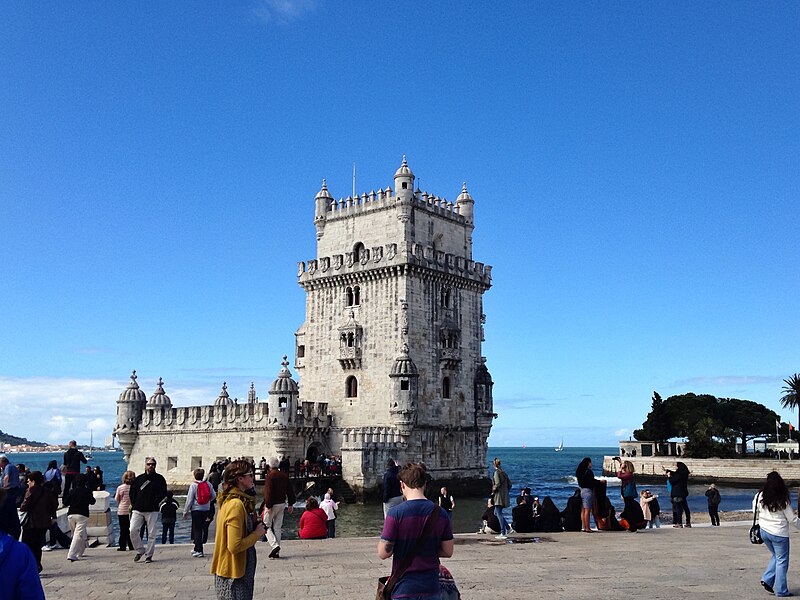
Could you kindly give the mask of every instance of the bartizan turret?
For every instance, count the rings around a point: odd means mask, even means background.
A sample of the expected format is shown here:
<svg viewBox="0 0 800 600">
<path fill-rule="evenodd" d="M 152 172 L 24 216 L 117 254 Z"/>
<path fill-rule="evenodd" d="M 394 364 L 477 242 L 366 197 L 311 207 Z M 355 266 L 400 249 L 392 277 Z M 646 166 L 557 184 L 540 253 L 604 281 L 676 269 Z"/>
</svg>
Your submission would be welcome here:
<svg viewBox="0 0 800 600">
<path fill-rule="evenodd" d="M 397 208 L 397 214 L 398 218 L 402 223 L 406 223 L 410 220 L 414 195 L 414 185 L 415 177 L 407 163 L 406 157 L 404 154 L 401 166 L 399 167 L 394 176 L 395 188 L 395 200 Z"/>
<path fill-rule="evenodd" d="M 392 382 L 392 395 L 390 407 L 390 417 L 393 425 L 396 426 L 401 436 L 406 437 L 411 434 L 416 424 L 417 418 L 419 372 L 414 362 L 410 357 L 408 346 L 404 343 L 400 354 L 395 360 L 390 375 Z"/>
<path fill-rule="evenodd" d="M 315 215 L 314 222 L 317 240 L 321 239 L 323 235 L 328 211 L 330 210 L 333 200 L 328 191 L 325 178 L 323 179 L 322 186 L 315 199 Z"/>
<path fill-rule="evenodd" d="M 117 419 L 113 433 L 118 439 L 126 460 L 128 459 L 136 441 L 144 407 L 147 402 L 146 394 L 138 387 L 136 371 L 134 370 L 131 375 L 131 381 L 119 397 L 117 404 Z"/>
</svg>

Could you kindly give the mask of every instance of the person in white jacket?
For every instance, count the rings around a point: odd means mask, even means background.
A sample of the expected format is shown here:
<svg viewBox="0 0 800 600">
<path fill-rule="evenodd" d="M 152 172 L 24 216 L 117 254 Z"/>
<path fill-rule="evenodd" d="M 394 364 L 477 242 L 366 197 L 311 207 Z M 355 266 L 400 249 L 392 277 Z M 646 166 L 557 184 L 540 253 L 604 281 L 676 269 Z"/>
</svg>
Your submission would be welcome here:
<svg viewBox="0 0 800 600">
<path fill-rule="evenodd" d="M 800 530 L 800 521 L 792 509 L 789 491 L 783 479 L 778 472 L 774 471 L 768 474 L 763 489 L 753 498 L 753 512 L 757 511 L 757 518 L 764 544 L 771 553 L 771 558 L 761 578 L 761 584 L 767 592 L 774 593 L 776 597 L 793 596 L 788 591 L 787 579 L 790 545 L 789 541 L 790 524 Z"/>
<path fill-rule="evenodd" d="M 335 538 L 335 529 L 336 515 L 335 511 L 338 510 L 338 503 L 333 500 L 331 493 L 325 493 L 324 498 L 319 507 L 323 509 L 327 516 L 327 522 L 328 538 Z"/>
</svg>

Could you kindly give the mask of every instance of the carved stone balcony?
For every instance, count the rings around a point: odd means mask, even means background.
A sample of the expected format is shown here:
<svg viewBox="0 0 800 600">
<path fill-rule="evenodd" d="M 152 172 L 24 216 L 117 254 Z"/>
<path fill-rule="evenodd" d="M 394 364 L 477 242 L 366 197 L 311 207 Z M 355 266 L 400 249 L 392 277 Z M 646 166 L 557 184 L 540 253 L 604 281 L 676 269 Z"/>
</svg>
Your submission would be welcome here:
<svg viewBox="0 0 800 600">
<path fill-rule="evenodd" d="M 341 366 L 344 370 L 359 369 L 361 368 L 362 349 L 358 347 L 352 347 L 344 346 L 340 348 L 340 352 L 339 361 Z"/>
<path fill-rule="evenodd" d="M 461 361 L 461 352 L 459 348 L 439 348 L 439 357 L 441 368 L 452 370 L 457 369 L 459 364 Z"/>
</svg>

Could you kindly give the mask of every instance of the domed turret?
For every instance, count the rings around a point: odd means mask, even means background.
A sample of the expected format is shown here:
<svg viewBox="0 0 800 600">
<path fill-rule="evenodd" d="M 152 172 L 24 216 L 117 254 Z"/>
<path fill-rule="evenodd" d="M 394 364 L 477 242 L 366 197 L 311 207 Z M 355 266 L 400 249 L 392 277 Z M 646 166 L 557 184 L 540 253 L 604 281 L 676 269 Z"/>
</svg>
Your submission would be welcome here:
<svg viewBox="0 0 800 600">
<path fill-rule="evenodd" d="M 214 406 L 234 406 L 235 402 L 230 397 L 227 391 L 227 383 L 223 382 L 220 394 L 214 403 Z"/>
<path fill-rule="evenodd" d="M 328 210 L 330 209 L 333 199 L 329 193 L 326 184 L 326 180 L 323 179 L 321 188 L 315 198 L 315 218 L 314 222 L 318 241 L 323 236 Z"/>
<path fill-rule="evenodd" d="M 282 368 L 277 377 L 273 382 L 269 391 L 269 416 L 270 424 L 279 427 L 286 427 L 293 422 L 296 410 L 299 393 L 299 389 L 298 384 L 294 381 L 288 368 L 288 363 L 287 356 L 283 355 Z"/>
<path fill-rule="evenodd" d="M 407 436 L 411 434 L 416 421 L 417 410 L 419 373 L 416 365 L 409 355 L 409 350 L 407 344 L 403 344 L 400 355 L 395 359 L 389 376 L 392 380 L 392 396 L 389 409 L 391 421 L 398 429 L 402 436 Z"/>
<path fill-rule="evenodd" d="M 121 393 L 117 402 L 117 416 L 116 423 L 113 433 L 117 437 L 124 452 L 125 458 L 127 460 L 135 444 L 137 431 L 142 419 L 143 409 L 147 402 L 146 395 L 139 387 L 136 381 L 137 377 L 135 369 L 131 376 L 131 380 L 125 390 Z"/>
<path fill-rule="evenodd" d="M 413 197 L 415 176 L 407 164 L 406 156 L 404 154 L 401 166 L 399 167 L 394 176 L 395 186 L 395 193 L 398 202 L 402 200 L 409 200 Z"/>
<path fill-rule="evenodd" d="M 163 387 L 163 379 L 159 378 L 156 390 L 149 400 L 147 406 L 148 408 L 165 407 L 169 408 L 172 406 L 170 398 L 166 394 Z"/>
<path fill-rule="evenodd" d="M 463 215 L 469 226 L 474 224 L 474 201 L 467 189 L 465 181 L 462 185 L 462 189 L 461 193 L 458 197 L 456 203 L 459 209 L 460 214 Z"/>
</svg>

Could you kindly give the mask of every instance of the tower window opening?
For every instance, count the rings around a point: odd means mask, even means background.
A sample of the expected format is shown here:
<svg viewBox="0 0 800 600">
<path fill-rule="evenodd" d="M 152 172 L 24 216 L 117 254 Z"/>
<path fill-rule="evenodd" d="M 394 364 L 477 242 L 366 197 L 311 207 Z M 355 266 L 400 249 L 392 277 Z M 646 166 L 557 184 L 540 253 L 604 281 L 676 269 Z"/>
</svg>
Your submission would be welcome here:
<svg viewBox="0 0 800 600">
<path fill-rule="evenodd" d="M 303 358 L 305 354 L 305 345 L 299 345 L 297 349 L 297 357 L 299 358 Z"/>
<path fill-rule="evenodd" d="M 353 289 L 353 301 L 352 305 L 359 306 L 360 304 L 360 287 L 356 285 Z"/>
<path fill-rule="evenodd" d="M 346 306 L 353 306 L 354 302 L 354 293 L 352 288 L 347 286 L 346 291 L 346 303 L 345 301 Z"/>
<path fill-rule="evenodd" d="M 281 410 L 285 410 L 288 406 L 288 402 L 287 398 L 281 396 L 278 400 L 278 408 Z"/>
<path fill-rule="evenodd" d="M 408 183 L 406 182 L 402 182 L 402 189 L 408 189 Z"/>
<path fill-rule="evenodd" d="M 353 258 L 355 262 L 359 262 L 361 259 L 364 252 L 364 246 L 362 242 L 357 242 L 353 248 Z"/>
<path fill-rule="evenodd" d="M 447 308 L 451 308 L 452 298 L 452 293 L 450 288 L 447 288 L 442 291 L 441 298 L 441 303 L 442 307 Z"/>
<path fill-rule="evenodd" d="M 346 397 L 351 398 L 358 398 L 358 384 L 356 376 L 349 376 L 346 381 Z"/>
<path fill-rule="evenodd" d="M 442 397 L 445 399 L 449 399 L 451 394 L 450 385 L 450 377 L 444 377 L 442 381 Z"/>
<path fill-rule="evenodd" d="M 400 389 L 403 391 L 408 391 L 410 386 L 409 385 L 409 380 L 407 379 L 402 379 L 400 383 Z"/>
<path fill-rule="evenodd" d="M 355 339 L 354 334 L 351 332 L 347 334 L 347 340 L 346 342 L 348 347 L 352 348 L 355 344 L 354 343 Z"/>
</svg>

